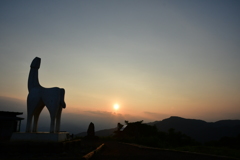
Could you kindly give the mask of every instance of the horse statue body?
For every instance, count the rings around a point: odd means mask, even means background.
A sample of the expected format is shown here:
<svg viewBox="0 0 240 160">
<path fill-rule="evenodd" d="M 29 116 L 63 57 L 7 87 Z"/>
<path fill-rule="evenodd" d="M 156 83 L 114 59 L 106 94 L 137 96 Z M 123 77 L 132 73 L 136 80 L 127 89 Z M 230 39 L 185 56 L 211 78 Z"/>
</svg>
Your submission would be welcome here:
<svg viewBox="0 0 240 160">
<path fill-rule="evenodd" d="M 38 70 L 40 67 L 41 59 L 37 57 L 33 59 L 33 60 L 30 67 L 31 67 L 29 74 L 28 81 L 28 91 L 29 91 L 27 99 L 27 121 L 26 132 L 37 132 L 39 115 L 44 107 L 45 106 L 46 106 L 50 114 L 51 121 L 50 126 L 50 131 L 51 133 L 55 133 L 60 131 L 60 123 L 62 108 L 66 108 L 66 105 L 64 101 L 65 90 L 61 88 L 56 87 L 50 88 L 46 88 L 42 87 L 39 83 L 38 76 Z M 32 120 L 34 116 L 33 130 L 32 127 Z"/>
</svg>

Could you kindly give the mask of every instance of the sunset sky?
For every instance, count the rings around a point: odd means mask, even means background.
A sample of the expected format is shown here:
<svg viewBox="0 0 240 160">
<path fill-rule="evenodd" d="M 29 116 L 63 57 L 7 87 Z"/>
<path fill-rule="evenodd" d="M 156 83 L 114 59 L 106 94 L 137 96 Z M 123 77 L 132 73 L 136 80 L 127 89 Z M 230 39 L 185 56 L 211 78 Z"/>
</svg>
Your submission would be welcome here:
<svg viewBox="0 0 240 160">
<path fill-rule="evenodd" d="M 40 57 L 42 61 L 39 71 L 39 81 L 43 87 L 60 87 L 66 89 L 65 100 L 67 106 L 62 114 L 88 115 L 96 117 L 101 114 L 121 115 L 125 118 L 134 117 L 140 120 L 151 121 L 160 120 L 172 116 L 179 116 L 187 118 L 195 118 L 210 121 L 214 121 L 222 119 L 240 119 L 240 1 L 235 0 L 120 0 L 82 1 L 78 0 L 24 1 L 0 1 L 0 96 L 17 99 L 25 102 L 28 93 L 27 82 L 31 61 L 36 57 Z M 115 103 L 119 104 L 119 108 L 116 112 L 113 107 Z M 2 106 L 1 110 L 12 110 L 3 106 Z M 26 112 L 26 108 L 22 108 L 21 112 Z"/>
</svg>

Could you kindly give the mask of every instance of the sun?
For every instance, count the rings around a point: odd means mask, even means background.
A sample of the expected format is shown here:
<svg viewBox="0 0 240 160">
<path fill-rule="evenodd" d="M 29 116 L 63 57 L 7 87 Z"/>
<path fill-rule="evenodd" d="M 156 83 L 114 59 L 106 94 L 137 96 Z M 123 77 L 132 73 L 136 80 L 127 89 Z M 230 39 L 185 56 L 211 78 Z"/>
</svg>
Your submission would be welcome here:
<svg viewBox="0 0 240 160">
<path fill-rule="evenodd" d="M 118 110 L 119 108 L 119 104 L 114 104 L 114 107 L 113 105 L 114 110 Z"/>
</svg>

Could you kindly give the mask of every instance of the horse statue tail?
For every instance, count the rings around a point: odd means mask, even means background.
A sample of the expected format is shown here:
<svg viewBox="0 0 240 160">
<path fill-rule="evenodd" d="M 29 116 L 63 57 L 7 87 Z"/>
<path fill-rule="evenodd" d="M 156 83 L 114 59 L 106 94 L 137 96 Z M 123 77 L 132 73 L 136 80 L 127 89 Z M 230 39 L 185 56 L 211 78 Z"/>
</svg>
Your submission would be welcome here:
<svg viewBox="0 0 240 160">
<path fill-rule="evenodd" d="M 60 91 L 60 105 L 63 107 L 61 108 L 66 108 L 66 103 L 64 101 L 65 90 L 61 88 Z"/>
<path fill-rule="evenodd" d="M 31 68 L 29 73 L 28 82 L 28 91 L 30 92 L 31 89 L 37 87 L 41 87 L 40 83 L 39 85 L 38 74 L 38 69 L 40 68 L 41 60 L 39 57 L 35 57 L 32 62 L 30 66 Z"/>
</svg>

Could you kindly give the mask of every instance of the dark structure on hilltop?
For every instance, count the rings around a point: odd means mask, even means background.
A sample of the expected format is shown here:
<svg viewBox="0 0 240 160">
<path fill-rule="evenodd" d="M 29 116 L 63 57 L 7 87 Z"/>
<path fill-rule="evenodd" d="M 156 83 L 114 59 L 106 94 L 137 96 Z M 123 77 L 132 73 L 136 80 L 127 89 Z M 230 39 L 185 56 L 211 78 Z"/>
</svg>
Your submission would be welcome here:
<svg viewBox="0 0 240 160">
<path fill-rule="evenodd" d="M 157 133 L 157 129 L 156 127 L 141 123 L 144 121 L 131 122 L 125 121 L 126 126 L 119 123 L 118 124 L 118 128 L 116 132 L 115 130 L 115 136 L 118 137 L 123 137 L 121 138 L 128 137 L 134 137 L 132 138 L 144 137 L 155 136 Z"/>
<path fill-rule="evenodd" d="M 17 115 L 21 115 L 24 113 L 20 112 L 12 112 L 0 111 L 0 141 L 3 141 L 10 140 L 11 136 L 13 132 L 19 132 L 20 130 L 21 122 L 24 118 L 17 117 Z"/>
<path fill-rule="evenodd" d="M 95 128 L 93 123 L 91 122 L 89 125 L 87 132 L 87 136 L 91 138 L 93 138 L 95 135 Z"/>
<path fill-rule="evenodd" d="M 89 125 L 87 132 L 87 136 L 85 136 L 85 139 L 90 140 L 97 140 L 100 138 L 96 136 L 95 135 L 95 128 L 94 123 L 91 122 Z"/>
<path fill-rule="evenodd" d="M 131 122 L 125 121 L 126 125 L 121 125 L 123 124 L 118 123 L 118 129 L 115 133 L 114 137 L 121 141 L 135 143 L 143 145 L 158 147 L 167 147 L 172 146 L 172 147 L 188 145 L 194 145 L 196 144 L 194 140 L 193 140 L 189 137 L 185 135 L 180 132 L 175 132 L 175 130 L 170 128 L 168 132 L 164 132 L 158 131 L 157 127 L 153 125 L 153 126 L 146 124 L 141 123 L 144 121 Z"/>
</svg>

